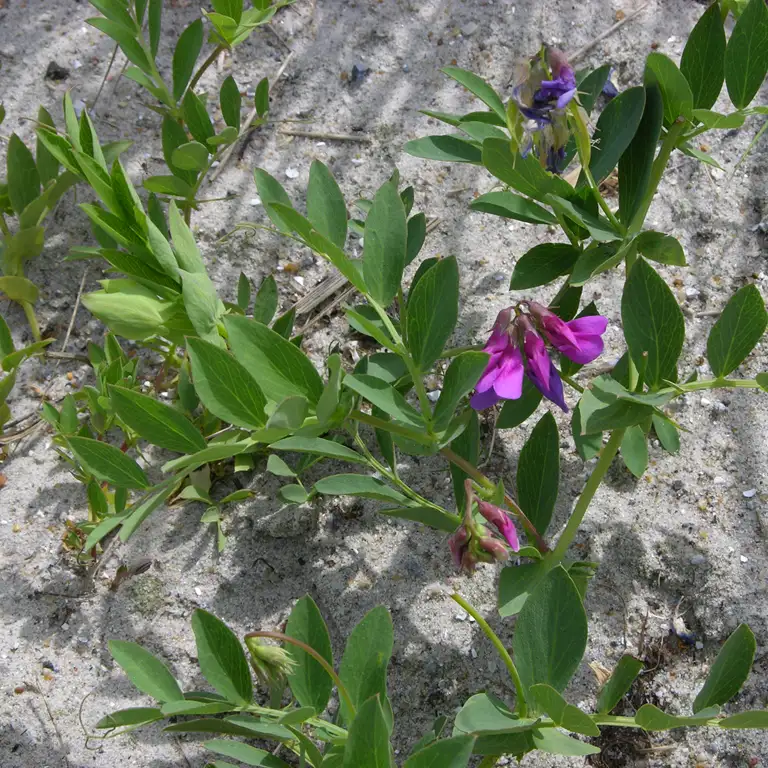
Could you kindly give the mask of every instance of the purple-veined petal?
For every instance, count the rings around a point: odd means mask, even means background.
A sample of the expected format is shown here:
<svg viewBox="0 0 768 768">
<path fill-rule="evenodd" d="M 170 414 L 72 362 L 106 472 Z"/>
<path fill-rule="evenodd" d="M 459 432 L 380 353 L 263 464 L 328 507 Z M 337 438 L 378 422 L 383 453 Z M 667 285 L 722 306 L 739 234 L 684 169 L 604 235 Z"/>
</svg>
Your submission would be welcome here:
<svg viewBox="0 0 768 768">
<path fill-rule="evenodd" d="M 503 358 L 498 368 L 498 375 L 494 383 L 493 387 L 497 395 L 504 399 L 514 400 L 521 398 L 524 374 L 524 370 L 521 352 L 518 348 L 513 348 L 504 353 Z"/>
<path fill-rule="evenodd" d="M 496 394 L 495 390 L 491 388 L 483 392 L 475 392 L 470 401 L 471 407 L 475 410 L 484 410 L 491 407 L 502 399 Z"/>
</svg>

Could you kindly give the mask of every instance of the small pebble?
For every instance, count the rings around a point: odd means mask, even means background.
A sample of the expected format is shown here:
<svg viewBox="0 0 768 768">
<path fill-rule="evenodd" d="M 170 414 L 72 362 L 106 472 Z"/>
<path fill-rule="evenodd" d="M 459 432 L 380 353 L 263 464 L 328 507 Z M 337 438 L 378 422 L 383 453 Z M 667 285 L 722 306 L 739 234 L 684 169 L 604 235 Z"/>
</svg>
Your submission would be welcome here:
<svg viewBox="0 0 768 768">
<path fill-rule="evenodd" d="M 714 478 L 714 484 L 717 485 L 723 485 L 727 482 L 725 478 L 719 476 Z"/>
<path fill-rule="evenodd" d="M 465 612 L 461 612 L 454 615 L 454 620 L 456 621 L 463 622 L 467 620 L 468 616 Z"/>
<path fill-rule="evenodd" d="M 696 566 L 704 564 L 706 561 L 706 557 L 702 554 L 698 554 L 690 557 L 690 564 Z"/>
<path fill-rule="evenodd" d="M 748 558 L 746 556 L 742 555 L 740 557 L 740 562 L 742 563 L 746 563 L 748 562 Z"/>
<path fill-rule="evenodd" d="M 687 299 L 693 299 L 697 298 L 700 294 L 699 290 L 693 287 L 689 287 L 685 289 L 685 295 Z"/>
<path fill-rule="evenodd" d="M 290 167 L 286 169 L 285 173 L 286 177 L 290 179 L 294 179 L 298 178 L 299 174 L 299 171 L 291 167 Z"/>
<path fill-rule="evenodd" d="M 476 22 L 471 22 L 461 27 L 461 33 L 466 37 L 472 36 L 478 30 L 479 26 Z"/>
<path fill-rule="evenodd" d="M 702 650 L 704 647 L 704 645 L 702 641 L 696 641 L 695 646 L 696 649 L 698 650 Z"/>
<path fill-rule="evenodd" d="M 198 597 L 202 595 L 202 591 L 198 586 L 194 587 L 194 591 L 195 593 Z"/>
<path fill-rule="evenodd" d="M 751 488 L 742 492 L 743 497 L 748 498 L 752 498 L 756 495 L 757 491 L 755 488 Z"/>
<path fill-rule="evenodd" d="M 261 205 L 261 200 L 259 196 L 252 198 L 249 200 L 249 204 L 254 207 Z"/>
<path fill-rule="evenodd" d="M 711 406 L 712 402 L 708 399 L 704 397 L 702 397 L 700 401 L 701 405 L 705 407 Z"/>
<path fill-rule="evenodd" d="M 432 402 L 437 402 L 440 396 L 441 392 L 441 390 L 437 389 L 439 390 L 434 390 L 427 393 L 427 395 L 428 399 Z"/>
<path fill-rule="evenodd" d="M 402 67 L 402 71 L 407 74 L 410 70 L 410 68 L 408 64 L 404 64 Z"/>
<path fill-rule="evenodd" d="M 476 648 L 470 648 L 470 654 L 472 659 L 477 659 L 478 655 L 476 650 L 474 649 Z"/>
<path fill-rule="evenodd" d="M 362 165 L 365 161 L 364 159 L 360 158 L 352 158 L 351 160 L 352 164 L 357 165 Z"/>
</svg>

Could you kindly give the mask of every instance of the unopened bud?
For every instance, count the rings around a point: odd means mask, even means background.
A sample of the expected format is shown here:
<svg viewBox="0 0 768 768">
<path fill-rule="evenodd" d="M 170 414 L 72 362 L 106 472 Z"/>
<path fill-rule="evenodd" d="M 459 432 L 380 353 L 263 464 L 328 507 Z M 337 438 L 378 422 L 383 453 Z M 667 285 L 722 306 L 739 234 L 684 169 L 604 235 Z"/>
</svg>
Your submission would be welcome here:
<svg viewBox="0 0 768 768">
<path fill-rule="evenodd" d="M 504 544 L 499 540 L 491 537 L 482 537 L 479 541 L 479 547 L 485 552 L 489 554 L 497 561 L 506 561 L 509 557 L 508 551 Z"/>
<path fill-rule="evenodd" d="M 463 524 L 448 540 L 449 547 L 455 564 L 457 568 L 464 568 L 463 557 L 467 551 L 467 547 L 470 537 L 469 533 Z"/>
<path fill-rule="evenodd" d="M 266 645 L 257 637 L 246 637 L 245 643 L 250 655 L 250 663 L 260 681 L 265 685 L 271 685 L 281 680 L 292 673 L 296 666 L 296 662 L 284 648 L 274 645 Z"/>
</svg>

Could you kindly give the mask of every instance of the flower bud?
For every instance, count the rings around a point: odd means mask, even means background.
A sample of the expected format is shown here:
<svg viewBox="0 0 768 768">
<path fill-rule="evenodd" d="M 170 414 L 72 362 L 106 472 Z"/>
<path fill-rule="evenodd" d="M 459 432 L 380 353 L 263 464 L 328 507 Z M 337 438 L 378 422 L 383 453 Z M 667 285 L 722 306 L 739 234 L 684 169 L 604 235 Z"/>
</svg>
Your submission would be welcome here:
<svg viewBox="0 0 768 768">
<path fill-rule="evenodd" d="M 467 547 L 470 539 L 470 535 L 466 527 L 463 525 L 455 531 L 448 540 L 449 548 L 452 554 L 453 560 L 457 568 L 464 568 L 463 559 L 468 550 Z"/>
<path fill-rule="evenodd" d="M 516 552 L 519 550 L 519 542 L 516 530 L 513 522 L 508 513 L 489 502 L 478 500 L 478 509 L 480 513 L 490 524 L 494 526 L 507 542 L 510 548 Z"/>
<path fill-rule="evenodd" d="M 486 536 L 479 539 L 479 548 L 490 555 L 494 560 L 502 562 L 507 560 L 509 557 L 509 552 L 503 543 L 499 540 L 488 536 Z"/>
<path fill-rule="evenodd" d="M 271 685 L 279 682 L 292 673 L 297 664 L 284 648 L 274 645 L 266 645 L 257 637 L 246 637 L 245 643 L 250 655 L 250 663 L 260 681 L 265 685 Z"/>
</svg>

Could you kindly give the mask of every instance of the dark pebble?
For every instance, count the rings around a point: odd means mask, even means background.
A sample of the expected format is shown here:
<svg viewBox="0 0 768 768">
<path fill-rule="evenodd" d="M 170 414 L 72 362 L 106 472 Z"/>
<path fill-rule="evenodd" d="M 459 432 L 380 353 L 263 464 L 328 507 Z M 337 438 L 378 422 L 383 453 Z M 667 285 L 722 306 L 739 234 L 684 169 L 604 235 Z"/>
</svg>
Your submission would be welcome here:
<svg viewBox="0 0 768 768">
<path fill-rule="evenodd" d="M 55 81 L 61 81 L 69 78 L 70 70 L 58 64 L 54 61 L 51 61 L 48 66 L 44 78 Z"/>
</svg>

